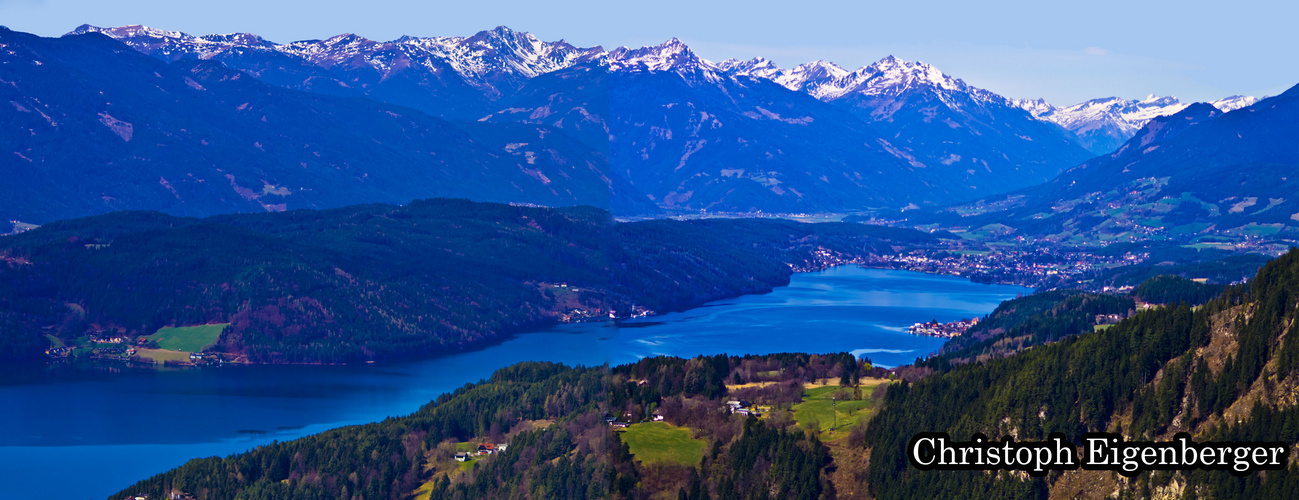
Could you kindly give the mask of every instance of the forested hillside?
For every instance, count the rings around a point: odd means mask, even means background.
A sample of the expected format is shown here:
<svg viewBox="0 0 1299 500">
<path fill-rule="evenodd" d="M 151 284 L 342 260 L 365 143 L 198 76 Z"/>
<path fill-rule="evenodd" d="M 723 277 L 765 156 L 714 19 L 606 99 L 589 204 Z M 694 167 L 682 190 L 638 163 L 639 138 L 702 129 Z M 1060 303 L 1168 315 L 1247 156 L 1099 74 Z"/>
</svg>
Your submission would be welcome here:
<svg viewBox="0 0 1299 500">
<path fill-rule="evenodd" d="M 551 363 L 524 363 L 499 370 L 491 378 L 444 395 L 408 416 L 334 430 L 285 443 L 276 443 L 225 458 L 202 458 L 141 482 L 110 498 L 118 499 L 141 494 L 160 499 L 174 492 L 201 499 L 390 498 L 495 498 L 631 498 L 672 497 L 694 499 L 786 498 L 815 499 L 835 495 L 826 469 L 831 457 L 816 433 L 802 431 L 785 410 L 773 410 L 773 417 L 759 419 L 724 411 L 728 380 L 739 390 L 764 381 L 771 388 L 744 393 L 755 402 L 787 407 L 801 398 L 803 382 L 821 379 L 855 379 L 867 370 L 848 354 L 826 356 L 786 354 L 747 357 L 653 358 L 613 368 L 573 368 Z M 626 436 L 653 425 L 679 430 L 703 452 L 681 463 L 634 455 Z M 452 459 L 456 451 L 482 443 L 507 443 L 507 449 L 462 463 Z M 612 419 L 634 423 L 630 428 L 609 424 Z M 649 423 L 653 414 L 663 415 L 664 421 Z"/>
<path fill-rule="evenodd" d="M 547 209 L 441 199 L 414 202 L 406 206 L 366 205 L 319 211 L 225 215 L 203 219 L 174 217 L 154 212 L 124 212 L 52 223 L 19 235 L 0 238 L 0 359 L 40 359 L 50 340 L 41 333 L 69 341 L 88 334 L 137 338 L 168 326 L 229 323 L 212 350 L 249 362 L 337 363 L 447 352 L 557 322 L 679 309 L 730 296 L 765 292 L 787 283 L 793 269 L 817 269 L 856 256 L 885 253 L 934 240 L 923 232 L 842 223 L 810 224 L 773 220 L 730 220 L 615 222 L 606 211 L 590 208 Z"/>
<path fill-rule="evenodd" d="M 1299 416 L 1295 395 L 1299 386 L 1299 341 L 1296 336 L 1296 303 L 1299 299 L 1299 251 L 1293 251 L 1265 266 L 1248 285 L 1230 287 L 1203 307 L 1171 306 L 1142 312 L 1105 330 L 1072 337 L 994 361 L 953 365 L 938 357 L 925 364 L 938 372 L 916 383 L 889 388 L 884 408 L 867 429 L 866 444 L 873 449 L 869 480 L 872 493 L 879 498 L 938 498 L 964 496 L 1099 498 L 1115 494 L 1142 498 L 1160 492 L 1188 491 L 1193 498 L 1293 498 L 1299 491 L 1296 468 L 1238 477 L 1221 471 L 1143 473 L 1130 481 L 1118 481 L 1115 473 L 1096 471 L 1055 472 L 1041 479 L 1021 479 L 1012 475 L 965 471 L 919 471 L 908 465 L 905 450 L 907 439 L 921 431 L 949 432 L 958 442 L 978 431 L 990 436 L 1014 435 L 1023 440 L 1039 440 L 1056 431 L 1076 439 L 1085 431 L 1117 432 L 1127 439 L 1167 440 L 1177 432 L 1188 432 L 1199 442 L 1241 440 L 1299 442 Z"/>
<path fill-rule="evenodd" d="M 1171 275 L 1160 275 L 1147 281 L 1134 289 L 1131 295 L 1145 302 L 1159 304 L 1171 304 L 1184 303 L 1195 305 L 1205 303 L 1220 294 L 1224 287 L 1220 285 L 1201 283 L 1177 276 Z"/>
<path fill-rule="evenodd" d="M 1117 150 L 1070 168 L 1048 183 L 928 213 L 906 214 L 912 223 L 934 222 L 945 228 L 978 228 L 994 224 L 1013 236 L 1032 236 L 1056 241 L 1129 242 L 1136 240 L 1213 243 L 1224 237 L 1231 241 L 1250 241 L 1251 246 L 1273 241 L 1278 245 L 1292 245 L 1299 230 L 1299 201 L 1295 199 L 1299 150 L 1299 86 L 1227 114 L 1205 103 L 1192 105 L 1174 115 L 1154 118 Z"/>
<path fill-rule="evenodd" d="M 1097 323 L 1098 316 L 1121 318 L 1132 313 L 1135 304 L 1131 298 L 1107 294 L 1088 293 L 1071 290 L 1060 290 L 1038 293 L 1004 302 L 981 322 L 969 328 L 966 333 L 949 341 L 940 352 L 943 356 L 942 361 L 958 362 L 979 361 L 992 357 L 1006 356 L 1030 347 L 1060 340 L 1067 337 L 1092 331 Z"/>
<path fill-rule="evenodd" d="M 1133 289 L 1130 294 L 1108 293 L 1091 293 L 1074 290 L 1053 290 L 1005 301 L 983 320 L 972 326 L 961 336 L 953 337 L 940 351 L 941 357 L 928 364 L 982 361 L 992 357 L 1004 357 L 1031 347 L 1061 340 L 1067 337 L 1106 328 L 1137 313 L 1137 301 L 1158 305 L 1201 305 L 1217 297 L 1225 289 L 1223 285 L 1201 283 L 1174 275 L 1160 275 L 1149 279 Z"/>
</svg>

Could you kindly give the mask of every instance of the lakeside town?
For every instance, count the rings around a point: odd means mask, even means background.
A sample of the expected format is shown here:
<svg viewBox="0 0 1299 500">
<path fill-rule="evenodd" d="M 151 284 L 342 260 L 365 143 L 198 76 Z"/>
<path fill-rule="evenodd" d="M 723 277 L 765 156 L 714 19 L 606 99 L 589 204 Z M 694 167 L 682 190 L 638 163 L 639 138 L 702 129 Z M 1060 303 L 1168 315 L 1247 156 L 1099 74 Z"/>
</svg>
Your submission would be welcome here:
<svg viewBox="0 0 1299 500">
<path fill-rule="evenodd" d="M 1133 252 L 1115 256 L 1099 255 L 1085 251 L 1073 251 L 1045 247 L 995 251 L 933 251 L 919 250 L 903 254 L 883 256 L 865 264 L 869 266 L 964 277 L 976 282 L 1016 285 L 1043 290 L 1062 288 L 1078 288 L 1090 291 L 1109 291 L 1099 289 L 1091 290 L 1086 280 L 1089 276 L 1103 270 L 1146 263 L 1150 256 L 1145 252 Z"/>
<path fill-rule="evenodd" d="M 928 336 L 949 339 L 963 335 L 970 328 L 979 323 L 980 319 L 976 317 L 975 318 L 959 320 L 946 323 L 940 323 L 935 320 L 927 323 L 916 323 L 908 327 L 908 333 L 915 335 Z"/>
</svg>

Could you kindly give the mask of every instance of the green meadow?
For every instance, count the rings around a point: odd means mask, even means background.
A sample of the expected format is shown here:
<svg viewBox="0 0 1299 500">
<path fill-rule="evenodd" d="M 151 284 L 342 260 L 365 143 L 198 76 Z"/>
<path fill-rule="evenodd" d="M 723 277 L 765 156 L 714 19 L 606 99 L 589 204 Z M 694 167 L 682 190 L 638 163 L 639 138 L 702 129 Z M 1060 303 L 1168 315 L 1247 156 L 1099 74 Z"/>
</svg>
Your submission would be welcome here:
<svg viewBox="0 0 1299 500">
<path fill-rule="evenodd" d="M 200 352 L 205 348 L 216 343 L 219 336 L 228 323 L 185 327 L 170 327 L 162 328 L 152 335 L 148 336 L 148 340 L 156 342 L 161 349 L 186 352 Z"/>
<path fill-rule="evenodd" d="M 151 360 L 156 364 L 162 364 L 168 361 L 179 362 L 184 363 L 189 361 L 190 352 L 185 352 L 161 349 L 137 349 L 137 356 Z"/>
<path fill-rule="evenodd" d="M 823 433 L 835 425 L 838 432 L 857 423 L 871 412 L 871 403 L 870 396 L 878 384 L 868 385 L 864 383 L 862 387 L 862 400 L 840 400 L 836 402 L 832 398 L 836 391 L 845 390 L 851 395 L 853 391 L 852 387 L 826 386 L 805 390 L 803 402 L 793 406 L 794 416 L 799 425 L 806 429 L 811 427 L 814 422 Z"/>
<path fill-rule="evenodd" d="M 674 426 L 665 422 L 649 422 L 632 425 L 622 432 L 621 439 L 628 444 L 631 453 L 644 463 L 671 463 L 689 466 L 697 466 L 704 456 L 705 441 L 692 438 L 688 428 Z"/>
</svg>

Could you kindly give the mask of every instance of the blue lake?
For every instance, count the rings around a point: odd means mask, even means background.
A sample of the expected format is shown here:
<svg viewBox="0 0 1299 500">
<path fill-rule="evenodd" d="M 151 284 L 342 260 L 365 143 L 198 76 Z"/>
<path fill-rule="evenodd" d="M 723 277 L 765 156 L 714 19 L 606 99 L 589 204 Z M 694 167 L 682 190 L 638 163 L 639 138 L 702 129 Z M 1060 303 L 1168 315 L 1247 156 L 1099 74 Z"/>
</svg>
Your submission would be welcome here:
<svg viewBox="0 0 1299 500">
<path fill-rule="evenodd" d="M 944 340 L 906 334 L 906 325 L 932 319 L 947 321 L 985 315 L 1003 301 L 1032 290 L 1013 286 L 976 284 L 960 278 L 842 266 L 822 272 L 795 274 L 790 285 L 765 294 L 716 301 L 698 308 L 615 325 L 611 323 L 570 324 L 521 335 L 489 348 L 419 361 L 351 366 L 241 366 L 163 371 L 147 370 L 116 372 L 80 370 L 70 373 L 8 375 L 0 380 L 0 472 L 7 497 L 102 498 L 147 477 L 184 463 L 189 458 L 235 453 L 275 440 L 286 440 L 332 428 L 411 413 L 440 394 L 489 376 L 494 370 L 520 361 L 537 360 L 589 365 L 620 364 L 655 355 L 760 354 L 779 352 L 853 352 L 883 366 L 903 365 L 940 348 Z"/>
</svg>

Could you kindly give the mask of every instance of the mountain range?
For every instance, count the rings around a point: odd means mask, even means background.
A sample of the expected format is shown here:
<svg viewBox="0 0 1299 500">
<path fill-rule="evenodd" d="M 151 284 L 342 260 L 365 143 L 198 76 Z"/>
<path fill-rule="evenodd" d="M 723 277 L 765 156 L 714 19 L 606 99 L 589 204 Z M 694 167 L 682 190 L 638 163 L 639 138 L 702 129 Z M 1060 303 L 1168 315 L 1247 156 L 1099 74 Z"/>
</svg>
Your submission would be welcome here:
<svg viewBox="0 0 1299 500">
<path fill-rule="evenodd" d="M 169 62 L 191 59 L 213 60 L 274 85 L 328 95 L 361 96 L 411 107 L 442 118 L 478 119 L 492 109 L 489 103 L 517 90 L 532 77 L 595 59 L 604 53 L 600 48 L 580 49 L 563 42 L 546 43 L 531 35 L 501 27 L 468 37 L 405 37 L 389 42 L 372 41 L 353 34 L 342 34 L 322 40 L 308 40 L 282 44 L 272 43 L 256 35 L 244 33 L 199 36 L 136 25 L 110 28 L 82 25 L 69 34 L 101 33 L 120 41 L 141 52 Z"/>
<path fill-rule="evenodd" d="M 830 71 L 845 79 L 819 78 L 805 67 L 771 75 L 731 61 L 715 64 L 699 57 L 679 39 L 636 49 L 576 48 L 562 41 L 551 43 L 501 27 L 468 37 L 406 38 L 378 43 L 351 34 L 278 45 L 251 34 L 195 36 L 137 26 L 106 28 L 82 26 L 72 34 L 103 33 L 164 61 L 214 60 L 279 86 L 328 94 L 361 96 L 410 107 L 445 118 L 538 123 L 561 129 L 610 157 L 610 170 L 622 175 L 664 209 L 726 211 L 839 211 L 973 198 L 1040 182 L 1090 156 L 1064 132 L 1013 107 L 1010 101 L 942 74 L 931 66 L 889 58 L 859 72 Z"/>
<path fill-rule="evenodd" d="M 1299 235 L 1299 144 L 1299 85 L 1277 96 L 1264 99 L 1250 106 L 1226 113 L 1207 103 L 1193 104 L 1172 115 L 1152 118 L 1136 135 L 1111 154 L 1102 155 L 1068 170 L 1049 183 L 952 207 L 934 213 L 910 215 L 913 222 L 937 222 L 943 226 L 1035 236 L 1058 241 L 1128 241 L 1158 239 L 1215 245 L 1221 235 L 1246 244 L 1280 236 L 1292 239 Z"/>
<path fill-rule="evenodd" d="M 491 109 L 487 103 L 517 91 L 527 80 L 549 72 L 603 60 L 615 68 L 636 67 L 639 62 L 621 60 L 634 51 L 624 48 L 607 51 L 601 47 L 577 48 L 564 41 L 545 42 L 528 33 L 499 27 L 466 37 L 406 37 L 386 42 L 371 41 L 353 34 L 342 34 L 326 39 L 277 44 L 248 33 L 196 36 L 137 25 L 103 28 L 84 24 L 69 34 L 101 33 L 119 40 L 140 51 L 168 61 L 190 58 L 214 59 L 275 85 L 341 95 L 362 95 L 410 106 L 443 117 L 479 118 L 478 113 Z M 947 102 L 964 93 L 980 104 L 1016 107 L 1029 111 L 1034 118 L 1057 124 L 1076 134 L 1082 145 L 1095 154 L 1110 153 L 1153 117 L 1172 114 L 1190 105 L 1172 97 L 1151 95 L 1138 101 L 1109 96 L 1059 108 L 1041 99 L 1009 99 L 986 90 L 971 87 L 927 64 L 890 57 L 852 72 L 827 61 L 815 61 L 784 70 L 761 56 L 747 61 L 731 59 L 714 64 L 706 60 L 660 58 L 646 69 L 665 71 L 685 67 L 772 80 L 788 89 L 802 91 L 824 101 L 836 101 L 854 94 L 876 98 L 902 95 L 921 86 L 929 86 Z M 1210 102 L 1225 112 L 1255 103 L 1258 98 L 1238 95 Z M 874 120 L 888 119 L 896 111 L 884 106 L 867 106 Z"/>
<path fill-rule="evenodd" d="M 622 211 L 655 210 L 643 196 L 619 195 L 633 189 L 618 178 L 605 175 L 606 159 L 569 137 L 535 125 L 454 123 L 415 110 L 368 100 L 307 93 L 270 85 L 211 60 L 187 60 L 169 64 L 133 51 L 116 41 L 96 35 L 50 39 L 1 29 L 0 99 L 8 103 L 0 113 L 6 132 L 0 138 L 6 182 L 0 184 L 0 217 L 37 223 L 116 210 L 149 209 L 184 215 L 339 206 L 372 202 L 405 203 L 417 198 L 443 196 L 552 205 L 618 206 L 611 196 L 635 204 Z"/>
<path fill-rule="evenodd" d="M 467 37 L 406 37 L 382 43 L 353 35 L 277 44 L 251 34 L 194 36 L 140 26 L 101 28 L 85 25 L 56 40 L 5 30 L 0 78 L 13 84 L 1 90 L 12 105 L 0 110 L 0 119 L 28 132 L 1 138 L 14 156 L 3 219 L 37 223 L 122 209 L 157 209 L 180 215 L 333 207 L 366 202 L 402 203 L 416 198 L 444 196 L 558 206 L 588 203 L 624 215 L 691 212 L 840 212 L 938 206 L 974 200 L 1043 183 L 1094 156 L 1088 132 L 1122 138 L 1137 123 L 1182 105 L 1174 99 L 1055 108 L 1041 101 L 1017 101 L 968 84 L 929 65 L 890 57 L 852 72 L 821 60 L 784 70 L 766 60 L 708 62 L 676 38 L 651 48 L 581 48 L 500 27 Z M 1224 108 L 1246 104 L 1252 97 L 1219 102 Z"/>
<path fill-rule="evenodd" d="M 1061 165 L 1076 164 L 1092 155 L 1079 147 L 1068 133 L 1025 113 L 1011 100 L 948 75 L 929 64 L 905 61 L 890 56 L 868 66 L 850 72 L 824 60 L 805 64 L 783 71 L 762 58 L 743 62 L 731 60 L 720 64 L 732 73 L 767 78 L 791 90 L 800 91 L 849 111 L 873 127 L 904 152 L 915 157 L 910 161 L 942 172 L 942 176 L 960 185 L 970 187 L 973 194 L 983 195 L 1044 182 L 1058 173 Z"/>
</svg>

